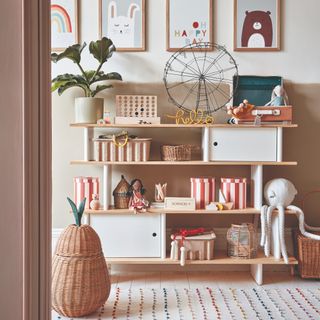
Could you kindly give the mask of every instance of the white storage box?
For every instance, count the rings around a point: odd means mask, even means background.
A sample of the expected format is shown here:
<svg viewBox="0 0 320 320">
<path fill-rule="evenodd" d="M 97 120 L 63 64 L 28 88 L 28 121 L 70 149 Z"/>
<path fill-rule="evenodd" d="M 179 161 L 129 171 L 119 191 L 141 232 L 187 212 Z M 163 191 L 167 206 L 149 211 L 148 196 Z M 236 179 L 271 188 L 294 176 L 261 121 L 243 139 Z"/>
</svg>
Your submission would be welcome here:
<svg viewBox="0 0 320 320">
<path fill-rule="evenodd" d="M 227 128 L 214 128 L 210 129 L 209 146 L 209 160 L 212 161 L 277 161 L 277 128 L 232 128 L 231 126 Z"/>
<path fill-rule="evenodd" d="M 155 257 L 160 258 L 161 254 L 161 219 L 160 215 L 108 215 L 92 214 L 90 217 L 90 224 L 98 234 L 101 240 L 103 252 L 106 257 Z"/>
<path fill-rule="evenodd" d="M 125 161 L 129 162 L 134 161 L 148 161 L 150 154 L 151 138 L 135 138 L 133 139 L 129 138 L 127 143 L 123 146 L 119 146 L 114 143 L 112 139 L 93 139 L 95 145 L 94 158 L 95 161 Z M 118 144 L 123 145 L 125 141 L 124 139 L 118 139 Z"/>
</svg>

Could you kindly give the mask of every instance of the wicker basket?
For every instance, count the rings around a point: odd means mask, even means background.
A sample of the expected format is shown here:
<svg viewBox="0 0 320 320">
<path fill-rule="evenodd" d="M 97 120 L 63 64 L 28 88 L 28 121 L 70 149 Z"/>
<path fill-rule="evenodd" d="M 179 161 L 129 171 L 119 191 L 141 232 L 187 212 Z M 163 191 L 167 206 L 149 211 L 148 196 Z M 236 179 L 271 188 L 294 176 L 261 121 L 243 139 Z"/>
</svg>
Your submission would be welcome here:
<svg viewBox="0 0 320 320">
<path fill-rule="evenodd" d="M 116 187 L 113 192 L 114 200 L 114 205 L 116 209 L 128 209 L 129 205 L 130 196 L 128 194 L 129 188 L 129 184 L 126 180 L 122 174 L 120 181 Z"/>
<path fill-rule="evenodd" d="M 106 263 L 102 251 L 100 240 L 96 232 L 89 225 L 83 225 L 79 227 L 75 225 L 70 225 L 64 231 L 59 238 L 53 258 L 52 267 L 52 308 L 61 315 L 68 317 L 81 317 L 92 313 L 104 304 L 110 293 L 110 281 Z"/>
<path fill-rule="evenodd" d="M 193 146 L 189 145 L 164 145 L 162 146 L 161 147 L 161 159 L 164 161 L 190 161 L 191 159 L 191 153 Z"/>
<path fill-rule="evenodd" d="M 255 229 L 253 224 L 249 223 L 244 223 L 239 225 L 232 224 L 227 233 L 228 252 L 228 256 L 233 258 L 250 259 L 256 257 L 257 249 L 257 238 Z"/>
<path fill-rule="evenodd" d="M 297 251 L 297 257 L 299 262 L 298 267 L 301 278 L 315 278 L 320 279 L 320 241 L 312 239 L 305 237 L 297 230 L 295 230 L 295 240 Z M 319 233 L 314 232 L 318 235 Z"/>
</svg>

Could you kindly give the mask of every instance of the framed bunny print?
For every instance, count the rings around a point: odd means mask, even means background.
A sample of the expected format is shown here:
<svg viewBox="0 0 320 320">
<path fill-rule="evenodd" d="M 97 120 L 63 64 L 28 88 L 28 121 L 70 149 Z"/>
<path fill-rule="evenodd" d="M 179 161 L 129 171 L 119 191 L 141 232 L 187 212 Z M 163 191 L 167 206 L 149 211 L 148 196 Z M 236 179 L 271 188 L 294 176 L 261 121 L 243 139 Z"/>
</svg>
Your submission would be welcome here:
<svg viewBox="0 0 320 320">
<path fill-rule="evenodd" d="M 145 51 L 145 0 L 100 0 L 99 10 L 100 18 L 100 35 L 101 37 L 105 36 L 111 39 L 116 47 L 117 51 Z"/>
</svg>

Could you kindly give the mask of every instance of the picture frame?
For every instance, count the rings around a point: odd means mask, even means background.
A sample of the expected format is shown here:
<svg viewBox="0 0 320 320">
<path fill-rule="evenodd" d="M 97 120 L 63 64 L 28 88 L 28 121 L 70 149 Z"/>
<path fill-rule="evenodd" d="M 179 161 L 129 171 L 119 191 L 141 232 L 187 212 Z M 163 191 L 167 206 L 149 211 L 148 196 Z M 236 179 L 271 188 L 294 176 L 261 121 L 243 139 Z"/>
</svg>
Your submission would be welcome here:
<svg viewBox="0 0 320 320">
<path fill-rule="evenodd" d="M 68 47 L 74 44 L 79 43 L 79 7 L 78 0 L 51 0 L 51 51 L 63 51 Z"/>
<path fill-rule="evenodd" d="M 99 0 L 99 31 L 100 37 L 106 36 L 112 40 L 118 52 L 119 51 L 125 52 L 146 51 L 146 46 L 145 24 L 146 18 L 146 0 Z"/>
<path fill-rule="evenodd" d="M 281 0 L 271 0 L 267 1 L 261 0 L 234 0 L 234 51 L 277 51 L 281 50 L 280 41 L 280 32 L 281 22 L 280 20 Z"/>
<path fill-rule="evenodd" d="M 166 47 L 167 51 L 174 52 L 189 44 L 193 44 L 199 42 L 213 42 L 213 0 L 166 0 Z M 200 51 L 205 49 L 192 49 L 195 51 Z M 211 49 L 206 48 L 205 51 L 210 51 Z"/>
</svg>

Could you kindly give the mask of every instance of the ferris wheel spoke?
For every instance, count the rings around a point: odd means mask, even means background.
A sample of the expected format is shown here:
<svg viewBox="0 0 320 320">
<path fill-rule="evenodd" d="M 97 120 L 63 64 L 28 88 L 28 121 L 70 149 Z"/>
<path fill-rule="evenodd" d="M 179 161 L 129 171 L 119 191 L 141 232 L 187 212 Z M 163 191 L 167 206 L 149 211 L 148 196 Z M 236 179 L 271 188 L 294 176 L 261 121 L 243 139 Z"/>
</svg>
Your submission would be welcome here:
<svg viewBox="0 0 320 320">
<path fill-rule="evenodd" d="M 207 103 L 206 108 L 206 110 L 209 115 L 210 113 L 211 108 L 210 107 L 209 96 L 206 83 L 204 80 L 204 85 L 206 97 L 206 105 Z"/>
<path fill-rule="evenodd" d="M 207 75 L 205 78 L 206 79 L 208 79 L 212 81 L 219 81 L 220 83 L 233 84 L 233 80 L 221 78 L 216 77 L 212 76 L 208 77 Z"/>
<path fill-rule="evenodd" d="M 196 82 L 191 88 L 185 97 L 181 104 L 182 105 L 183 105 L 192 93 L 197 84 Z"/>
<path fill-rule="evenodd" d="M 193 49 L 192 51 L 192 55 L 193 53 L 194 60 L 196 63 L 199 73 L 200 75 L 201 73 L 201 71 L 197 60 Z"/>
<path fill-rule="evenodd" d="M 177 60 L 179 62 L 188 69 L 196 74 L 198 73 L 198 71 L 186 63 L 182 61 L 176 57 L 175 56 L 175 60 Z"/>
<path fill-rule="evenodd" d="M 197 77 L 193 77 L 195 78 L 192 78 L 188 80 L 182 82 L 176 83 L 178 84 L 172 85 L 173 86 L 166 88 L 169 90 L 178 86 L 188 83 L 197 79 Z"/>
<path fill-rule="evenodd" d="M 207 50 L 205 50 L 204 59 L 203 63 L 202 72 L 200 73 L 204 74 L 204 71 L 207 59 L 206 60 L 207 56 Z"/>
<path fill-rule="evenodd" d="M 167 75 L 177 76 L 182 77 L 180 76 L 192 78 L 196 78 L 199 76 L 196 76 L 193 72 L 193 74 L 186 72 L 182 71 L 172 70 L 173 71 L 169 71 L 168 70 Z"/>
<path fill-rule="evenodd" d="M 209 93 L 209 95 L 208 96 L 212 104 L 214 110 L 216 110 L 215 105 L 216 105 L 217 108 L 219 105 L 217 100 L 216 99 L 215 95 L 213 93 Z M 212 95 L 215 102 L 215 104 L 212 102 L 211 95 Z"/>
<path fill-rule="evenodd" d="M 218 61 L 225 55 L 226 55 L 226 52 L 224 51 L 222 51 L 210 64 L 207 68 L 204 73 L 206 75 L 209 71 L 213 65 L 215 65 L 217 62 Z"/>
<path fill-rule="evenodd" d="M 230 71 L 231 70 L 236 69 L 236 66 L 231 66 L 231 67 L 219 70 L 220 71 L 215 71 L 211 73 L 205 74 L 206 78 L 208 76 L 210 76 L 223 73 L 224 72 Z"/>
<path fill-rule="evenodd" d="M 219 88 L 219 83 L 218 85 L 214 83 L 209 80 L 207 80 L 211 85 L 215 86 L 215 90 L 219 92 L 220 92 L 220 94 L 229 100 L 230 96 L 229 98 L 229 95 Z"/>
</svg>

